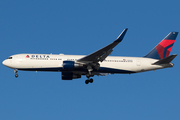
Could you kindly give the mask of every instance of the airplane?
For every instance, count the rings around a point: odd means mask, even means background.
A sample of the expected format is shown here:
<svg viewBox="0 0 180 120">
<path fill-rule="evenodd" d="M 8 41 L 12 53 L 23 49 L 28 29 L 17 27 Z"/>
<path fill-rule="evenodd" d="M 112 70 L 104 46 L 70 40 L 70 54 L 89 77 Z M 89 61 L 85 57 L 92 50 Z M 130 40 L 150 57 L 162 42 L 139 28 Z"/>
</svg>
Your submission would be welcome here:
<svg viewBox="0 0 180 120">
<path fill-rule="evenodd" d="M 84 84 L 93 83 L 93 79 L 91 78 L 95 75 L 100 76 L 105 76 L 109 74 L 128 74 L 137 73 L 154 70 L 172 67 L 174 66 L 174 64 L 170 62 L 177 56 L 177 54 L 169 55 L 178 34 L 178 32 L 171 32 L 156 46 L 146 55 L 142 57 L 131 57 L 113 56 L 109 56 L 112 52 L 114 47 L 120 43 L 123 39 L 128 29 L 129 28 L 125 28 L 122 32 L 117 38 L 117 39 L 110 44 L 88 55 L 75 55 L 53 54 L 20 54 L 12 55 L 2 62 L 2 64 L 10 68 L 14 69 L 15 76 L 17 79 L 18 75 L 18 73 L 17 75 L 18 70 L 33 71 L 48 71 L 61 72 L 61 76 L 62 80 L 71 80 L 81 78 L 82 75 L 86 75 L 87 79 Z"/>
</svg>

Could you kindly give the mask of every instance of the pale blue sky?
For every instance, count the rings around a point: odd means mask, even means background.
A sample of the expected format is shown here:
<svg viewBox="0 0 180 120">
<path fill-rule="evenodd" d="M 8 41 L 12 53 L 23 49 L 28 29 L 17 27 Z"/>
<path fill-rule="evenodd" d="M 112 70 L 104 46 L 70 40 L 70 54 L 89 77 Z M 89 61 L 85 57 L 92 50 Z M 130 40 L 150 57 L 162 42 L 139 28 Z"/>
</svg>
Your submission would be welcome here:
<svg viewBox="0 0 180 120">
<path fill-rule="evenodd" d="M 153 0 L 149 1 L 139 0 L 134 1 L 132 0 L 96 0 L 86 1 L 82 0 L 76 1 L 54 0 L 50 1 L 46 0 L 39 1 L 35 0 L 28 1 L 20 0 L 6 0 L 0 2 L 0 49 L 1 53 L 0 60 L 1 62 L 9 56 L 14 54 L 23 53 L 42 53 L 47 54 L 51 53 L 58 54 L 60 53 L 86 55 L 95 51 L 114 41 L 124 28 L 129 28 L 124 39 L 114 50 L 112 55 L 117 56 L 144 56 L 171 31 L 180 31 L 180 13 L 179 0 Z M 179 93 L 180 89 L 180 66 L 179 64 L 180 58 L 178 55 L 172 62 L 176 65 L 172 68 L 129 75 L 111 75 L 104 77 L 94 77 L 94 83 L 86 85 L 84 82 L 87 77 L 71 81 L 61 81 L 61 73 L 55 72 L 31 72 L 19 71 L 19 79 L 14 78 L 14 71 L 0 64 L 1 77 L 0 82 L 0 120 L 40 120 L 38 119 L 48 120 L 52 119 L 71 120 L 75 119 L 80 120 L 100 120 L 98 119 L 108 120 L 112 119 L 119 120 L 179 120 L 180 116 L 180 97 Z M 179 54 L 180 48 L 180 37 L 179 35 L 170 54 Z"/>
</svg>

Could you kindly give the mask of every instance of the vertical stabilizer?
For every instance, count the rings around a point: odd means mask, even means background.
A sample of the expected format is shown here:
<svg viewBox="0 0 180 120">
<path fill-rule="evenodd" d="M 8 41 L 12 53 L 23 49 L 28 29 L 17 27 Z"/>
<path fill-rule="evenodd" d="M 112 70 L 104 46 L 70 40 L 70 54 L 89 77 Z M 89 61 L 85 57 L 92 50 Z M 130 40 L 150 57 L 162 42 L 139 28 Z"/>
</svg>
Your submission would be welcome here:
<svg viewBox="0 0 180 120">
<path fill-rule="evenodd" d="M 145 56 L 144 57 L 156 59 L 162 59 L 168 57 L 170 53 L 175 41 L 178 34 L 178 32 L 170 32 L 158 45 L 154 48 Z"/>
</svg>

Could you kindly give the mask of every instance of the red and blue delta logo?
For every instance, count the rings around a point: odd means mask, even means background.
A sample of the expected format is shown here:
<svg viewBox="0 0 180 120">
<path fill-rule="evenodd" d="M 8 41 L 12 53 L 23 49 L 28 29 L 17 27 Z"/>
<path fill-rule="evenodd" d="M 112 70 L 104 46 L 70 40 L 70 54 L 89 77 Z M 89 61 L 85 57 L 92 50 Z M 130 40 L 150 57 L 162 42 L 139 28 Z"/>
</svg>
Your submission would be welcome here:
<svg viewBox="0 0 180 120">
<path fill-rule="evenodd" d="M 26 58 L 29 58 L 29 55 L 26 55 Z"/>
<path fill-rule="evenodd" d="M 156 49 L 159 55 L 160 59 L 162 59 L 169 56 L 170 53 L 172 48 L 175 41 L 176 40 L 166 40 L 166 39 L 162 41 L 156 46 Z"/>
</svg>

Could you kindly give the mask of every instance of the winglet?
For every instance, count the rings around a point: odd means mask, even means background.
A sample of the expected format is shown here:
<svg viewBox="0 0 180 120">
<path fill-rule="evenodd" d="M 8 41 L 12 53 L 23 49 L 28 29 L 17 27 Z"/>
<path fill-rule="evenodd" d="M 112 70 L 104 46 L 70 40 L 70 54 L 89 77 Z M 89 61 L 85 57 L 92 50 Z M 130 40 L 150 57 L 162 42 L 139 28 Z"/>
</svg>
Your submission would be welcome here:
<svg viewBox="0 0 180 120">
<path fill-rule="evenodd" d="M 124 29 L 123 31 L 114 42 L 121 42 L 123 39 L 128 29 L 129 28 Z"/>
</svg>

